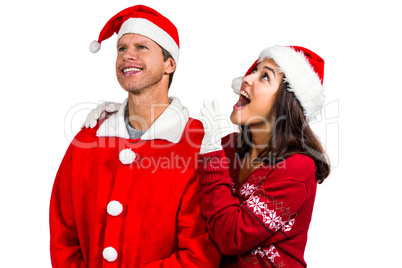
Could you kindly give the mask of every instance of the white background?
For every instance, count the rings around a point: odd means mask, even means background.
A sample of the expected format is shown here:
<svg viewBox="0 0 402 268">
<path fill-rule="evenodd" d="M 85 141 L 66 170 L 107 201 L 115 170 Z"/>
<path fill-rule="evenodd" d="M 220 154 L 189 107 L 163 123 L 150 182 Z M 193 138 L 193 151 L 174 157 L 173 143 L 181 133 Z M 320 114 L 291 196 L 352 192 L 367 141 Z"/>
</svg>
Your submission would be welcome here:
<svg viewBox="0 0 402 268">
<path fill-rule="evenodd" d="M 101 51 L 94 55 L 88 51 L 89 42 L 96 39 L 105 22 L 123 8 L 137 4 L 149 5 L 171 19 L 179 29 L 181 45 L 180 59 L 170 95 L 179 96 L 193 116 L 197 115 L 204 98 L 220 100 L 221 112 L 228 115 L 237 98 L 230 88 L 232 78 L 243 75 L 262 49 L 275 44 L 304 46 L 314 51 L 325 59 L 326 108 L 321 120 L 313 125 L 327 147 L 333 163 L 332 174 L 318 189 L 305 257 L 310 268 L 336 267 L 401 267 L 402 238 L 401 223 L 401 163 L 400 102 L 401 50 L 400 35 L 402 22 L 398 1 L 344 1 L 264 1 L 260 0 L 246 1 L 122 1 L 87 0 L 57 1 L 3 1 L 0 5 L 1 38 L 0 47 L 1 141 L 0 230 L 0 258 L 2 267 L 50 267 L 48 220 L 48 207 L 53 180 L 68 144 L 91 108 L 101 100 L 121 101 L 127 96 L 116 81 L 114 71 L 115 49 L 115 37 L 103 42 Z"/>
</svg>

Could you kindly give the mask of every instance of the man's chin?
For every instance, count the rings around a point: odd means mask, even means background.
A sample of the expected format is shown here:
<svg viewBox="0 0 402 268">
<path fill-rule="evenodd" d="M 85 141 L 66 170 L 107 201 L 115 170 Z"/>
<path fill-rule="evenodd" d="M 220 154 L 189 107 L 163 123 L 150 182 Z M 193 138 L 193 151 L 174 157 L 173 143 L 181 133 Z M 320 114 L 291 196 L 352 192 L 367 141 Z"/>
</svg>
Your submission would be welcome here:
<svg viewBox="0 0 402 268">
<path fill-rule="evenodd" d="M 120 83 L 120 85 L 122 88 L 123 89 L 127 92 L 135 95 L 140 95 L 144 90 L 144 88 L 142 87 L 137 87 L 139 86 L 134 87 L 131 85 L 123 83 Z"/>
<path fill-rule="evenodd" d="M 125 90 L 129 93 L 135 95 L 141 95 L 144 91 L 144 89 L 128 89 L 130 90 Z"/>
</svg>

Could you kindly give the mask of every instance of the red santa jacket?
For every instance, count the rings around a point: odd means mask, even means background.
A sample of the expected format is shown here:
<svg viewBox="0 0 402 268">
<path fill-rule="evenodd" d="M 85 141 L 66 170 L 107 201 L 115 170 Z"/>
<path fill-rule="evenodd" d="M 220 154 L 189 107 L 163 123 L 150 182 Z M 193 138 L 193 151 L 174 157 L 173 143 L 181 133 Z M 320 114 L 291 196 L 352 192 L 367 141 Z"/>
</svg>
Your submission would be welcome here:
<svg viewBox="0 0 402 268">
<path fill-rule="evenodd" d="M 239 175 L 241 160 L 236 154 L 234 147 L 236 134 L 232 133 L 223 139 L 224 150 L 200 155 L 203 162 L 200 166 L 200 170 L 202 185 L 202 211 L 207 218 L 208 230 L 224 255 L 221 267 L 307 267 L 303 257 L 307 239 L 307 235 L 313 209 L 317 184 L 315 177 L 315 165 L 313 159 L 300 154 L 293 155 L 274 166 L 264 164 L 256 169 L 240 184 L 238 179 Z"/>
<path fill-rule="evenodd" d="M 70 145 L 61 164 L 54 183 L 50 205 L 50 248 L 53 267 L 185 267 L 215 267 L 219 265 L 220 253 L 208 234 L 205 221 L 200 210 L 200 183 L 196 163 L 196 155 L 203 137 L 203 128 L 199 121 L 188 118 L 188 112 L 177 99 L 171 99 L 171 104 L 144 135 L 141 139 L 133 140 L 127 139 L 123 115 L 126 101 L 118 112 L 107 119 L 98 128 L 81 130 Z M 170 127 L 172 130 L 164 136 Z"/>
</svg>

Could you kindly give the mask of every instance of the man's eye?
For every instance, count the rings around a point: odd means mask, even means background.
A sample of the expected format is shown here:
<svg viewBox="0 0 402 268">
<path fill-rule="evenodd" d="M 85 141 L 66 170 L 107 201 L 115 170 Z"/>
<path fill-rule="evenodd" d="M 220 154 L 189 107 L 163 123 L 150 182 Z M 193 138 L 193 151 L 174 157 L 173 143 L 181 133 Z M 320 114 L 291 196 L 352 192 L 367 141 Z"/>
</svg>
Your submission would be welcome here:
<svg viewBox="0 0 402 268">
<path fill-rule="evenodd" d="M 141 45 L 137 47 L 139 50 L 146 49 L 148 47 L 144 46 Z"/>
<path fill-rule="evenodd" d="M 119 47 L 118 50 L 120 52 L 125 52 L 126 50 L 126 48 L 124 47 Z"/>
</svg>

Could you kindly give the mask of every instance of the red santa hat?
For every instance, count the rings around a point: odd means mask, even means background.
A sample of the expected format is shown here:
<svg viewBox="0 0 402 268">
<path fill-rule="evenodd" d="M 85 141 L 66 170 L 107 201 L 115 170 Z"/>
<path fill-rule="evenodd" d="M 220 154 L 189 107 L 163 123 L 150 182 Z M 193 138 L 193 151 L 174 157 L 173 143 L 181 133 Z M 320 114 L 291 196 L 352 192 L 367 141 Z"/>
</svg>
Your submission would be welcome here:
<svg viewBox="0 0 402 268">
<path fill-rule="evenodd" d="M 324 95 L 323 81 L 324 75 L 324 60 L 315 53 L 308 49 L 297 46 L 283 46 L 277 45 L 265 49 L 260 53 L 259 57 L 248 70 L 245 75 L 249 75 L 260 62 L 265 59 L 273 59 L 279 67 L 279 69 L 285 76 L 284 80 L 289 84 L 288 89 L 290 92 L 294 92 L 295 96 L 303 108 L 305 116 L 309 121 L 315 119 L 319 113 L 324 103 L 325 96 Z M 235 93 L 239 95 L 243 77 L 238 77 L 233 80 L 232 87 Z"/>
<path fill-rule="evenodd" d="M 179 55 L 179 39 L 178 32 L 174 24 L 168 19 L 153 9 L 142 5 L 139 5 L 130 7 L 119 12 L 108 21 L 100 32 L 98 40 L 93 41 L 90 45 L 90 52 L 95 53 L 101 49 L 101 42 L 111 37 L 114 33 L 118 33 L 118 40 L 125 34 L 130 33 L 139 34 L 150 38 L 170 53 L 177 64 Z"/>
</svg>

